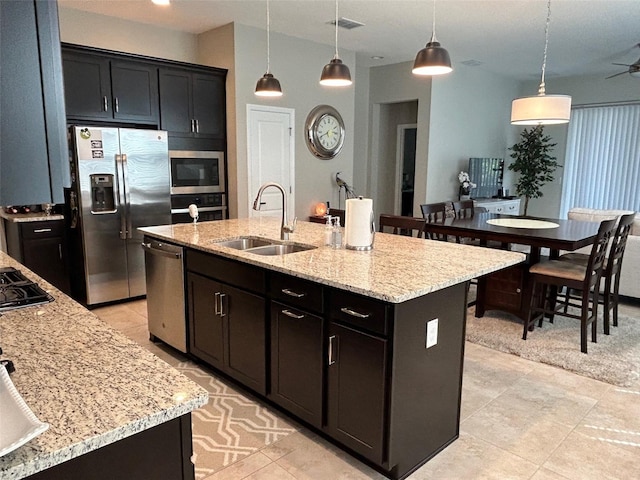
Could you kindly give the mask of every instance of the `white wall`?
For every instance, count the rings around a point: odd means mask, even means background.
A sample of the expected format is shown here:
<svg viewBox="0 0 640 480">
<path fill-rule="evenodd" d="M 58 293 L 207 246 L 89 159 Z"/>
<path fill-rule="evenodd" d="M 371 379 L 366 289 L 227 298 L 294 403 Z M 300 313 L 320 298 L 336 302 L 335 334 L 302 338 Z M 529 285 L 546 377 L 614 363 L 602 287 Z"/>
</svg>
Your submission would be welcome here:
<svg viewBox="0 0 640 480">
<path fill-rule="evenodd" d="M 271 32 L 271 71 L 280 82 L 283 90 L 283 96 L 275 99 L 257 97 L 254 93 L 256 82 L 266 71 L 266 35 L 264 30 L 235 23 L 235 107 L 237 139 L 237 183 L 238 217 L 248 217 L 249 205 L 256 193 L 248 191 L 247 174 L 246 104 L 270 105 L 295 109 L 295 196 L 296 214 L 299 219 L 306 220 L 318 202 L 330 201 L 332 206 L 338 207 L 338 190 L 334 180 L 336 171 L 342 172 L 341 177 L 349 183 L 353 183 L 354 135 L 354 87 L 336 88 L 323 87 L 318 83 L 322 69 L 333 56 L 334 48 L 328 45 L 323 45 Z M 305 132 L 304 127 L 307 114 L 318 104 L 328 104 L 337 109 L 344 119 L 346 135 L 343 148 L 336 158 L 329 160 L 319 160 L 309 152 L 304 139 Z M 340 49 L 341 59 L 351 68 L 355 68 L 355 54 Z"/>
<path fill-rule="evenodd" d="M 193 63 L 197 62 L 197 41 L 196 36 L 191 34 L 111 17 L 67 8 L 58 5 L 59 13 L 60 35 L 62 42 L 70 43 L 160 58 Z"/>
<path fill-rule="evenodd" d="M 640 80 L 629 75 L 626 75 L 607 80 L 604 76 L 584 76 L 546 79 L 546 89 L 548 93 L 572 95 L 572 106 L 592 104 L 640 101 Z M 560 209 L 560 202 L 562 187 L 563 168 L 559 168 L 556 172 L 554 181 L 542 187 L 543 197 L 530 200 L 528 213 L 532 215 L 550 218 L 558 218 Z M 544 130 L 557 145 L 552 153 L 560 164 L 564 166 L 568 128 L 568 125 L 546 126 Z M 521 95 L 533 95 L 537 90 L 538 84 L 533 81 L 522 86 Z"/>
</svg>

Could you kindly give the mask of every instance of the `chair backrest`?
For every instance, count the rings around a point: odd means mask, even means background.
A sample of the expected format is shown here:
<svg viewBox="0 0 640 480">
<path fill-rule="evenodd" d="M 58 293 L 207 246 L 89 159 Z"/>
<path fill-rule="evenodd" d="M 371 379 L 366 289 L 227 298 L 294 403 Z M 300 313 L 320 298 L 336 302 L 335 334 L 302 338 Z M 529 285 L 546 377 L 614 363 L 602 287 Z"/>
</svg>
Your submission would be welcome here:
<svg viewBox="0 0 640 480">
<path fill-rule="evenodd" d="M 595 291 L 599 291 L 599 284 L 603 271 L 609 243 L 614 235 L 616 228 L 617 218 L 610 220 L 605 220 L 601 222 L 597 235 L 590 254 L 587 266 L 587 273 L 585 277 L 585 289 L 592 290 L 595 286 Z"/>
<path fill-rule="evenodd" d="M 438 221 L 443 221 L 446 215 L 446 202 L 441 203 L 425 204 L 421 204 L 420 206 L 423 217 L 427 223 L 432 223 Z"/>
<path fill-rule="evenodd" d="M 454 213 L 457 218 L 469 218 L 473 216 L 474 212 L 474 204 L 473 200 L 465 200 L 461 201 L 456 201 L 452 202 Z"/>
<path fill-rule="evenodd" d="M 622 215 L 620 218 L 608 252 L 607 264 L 606 264 L 605 269 L 606 275 L 611 276 L 619 273 L 621 268 L 622 261 L 628 236 L 633 226 L 635 218 L 635 212 L 630 214 Z"/>
<path fill-rule="evenodd" d="M 420 218 L 383 214 L 381 214 L 379 218 L 379 231 L 384 233 L 385 227 L 392 229 L 391 233 L 408 236 L 413 236 L 414 232 L 418 238 L 424 237 L 425 220 Z"/>
</svg>

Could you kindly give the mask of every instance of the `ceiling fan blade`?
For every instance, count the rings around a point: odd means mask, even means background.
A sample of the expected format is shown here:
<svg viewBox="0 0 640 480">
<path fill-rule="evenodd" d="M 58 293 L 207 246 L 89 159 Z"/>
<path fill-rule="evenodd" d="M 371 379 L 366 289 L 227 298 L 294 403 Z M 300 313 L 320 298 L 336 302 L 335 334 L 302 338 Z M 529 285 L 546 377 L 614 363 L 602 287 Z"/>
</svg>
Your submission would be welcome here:
<svg viewBox="0 0 640 480">
<path fill-rule="evenodd" d="M 622 72 L 612 75 L 608 77 L 605 78 L 608 79 L 613 78 L 627 73 L 629 72 L 626 71 Z"/>
<path fill-rule="evenodd" d="M 632 65 L 630 64 L 614 63 L 612 63 L 612 65 L 625 66 L 629 67 L 630 66 Z"/>
</svg>

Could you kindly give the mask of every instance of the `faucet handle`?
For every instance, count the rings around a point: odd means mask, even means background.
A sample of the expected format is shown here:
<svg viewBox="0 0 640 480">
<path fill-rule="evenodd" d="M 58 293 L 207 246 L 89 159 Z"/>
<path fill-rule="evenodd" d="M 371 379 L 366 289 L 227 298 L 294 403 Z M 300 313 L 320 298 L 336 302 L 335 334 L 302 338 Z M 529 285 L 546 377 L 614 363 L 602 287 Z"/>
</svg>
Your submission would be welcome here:
<svg viewBox="0 0 640 480">
<path fill-rule="evenodd" d="M 283 230 L 288 233 L 292 233 L 294 232 L 297 225 L 297 217 L 294 217 L 292 224 L 283 226 Z"/>
</svg>

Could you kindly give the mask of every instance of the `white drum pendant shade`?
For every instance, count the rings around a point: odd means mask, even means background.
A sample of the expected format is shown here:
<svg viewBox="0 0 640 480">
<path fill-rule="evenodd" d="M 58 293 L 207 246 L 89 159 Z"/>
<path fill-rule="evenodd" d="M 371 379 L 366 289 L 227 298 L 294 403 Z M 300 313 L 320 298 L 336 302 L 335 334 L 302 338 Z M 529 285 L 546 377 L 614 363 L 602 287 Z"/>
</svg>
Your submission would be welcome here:
<svg viewBox="0 0 640 480">
<path fill-rule="evenodd" d="M 513 100 L 511 114 L 511 124 L 518 125 L 547 125 L 568 123 L 570 119 L 571 107 L 571 96 L 565 95 L 547 95 L 545 94 L 518 98 Z"/>
</svg>

